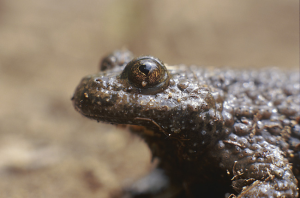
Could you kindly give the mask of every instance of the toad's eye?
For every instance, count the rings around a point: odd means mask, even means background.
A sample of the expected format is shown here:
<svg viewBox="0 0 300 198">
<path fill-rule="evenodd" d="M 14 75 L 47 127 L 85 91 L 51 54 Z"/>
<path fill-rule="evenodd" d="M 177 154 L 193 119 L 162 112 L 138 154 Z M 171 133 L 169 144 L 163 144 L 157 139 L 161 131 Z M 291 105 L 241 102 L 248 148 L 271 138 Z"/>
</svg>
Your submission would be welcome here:
<svg viewBox="0 0 300 198">
<path fill-rule="evenodd" d="M 126 79 L 130 82 L 129 83 L 140 89 L 140 92 L 146 92 L 145 89 L 152 90 L 156 92 L 162 91 L 164 88 L 168 86 L 169 82 L 169 75 L 167 70 L 163 63 L 159 60 L 153 57 L 147 56 L 143 56 L 145 57 L 140 57 L 129 62 L 122 73 L 121 76 L 122 79 Z"/>
</svg>

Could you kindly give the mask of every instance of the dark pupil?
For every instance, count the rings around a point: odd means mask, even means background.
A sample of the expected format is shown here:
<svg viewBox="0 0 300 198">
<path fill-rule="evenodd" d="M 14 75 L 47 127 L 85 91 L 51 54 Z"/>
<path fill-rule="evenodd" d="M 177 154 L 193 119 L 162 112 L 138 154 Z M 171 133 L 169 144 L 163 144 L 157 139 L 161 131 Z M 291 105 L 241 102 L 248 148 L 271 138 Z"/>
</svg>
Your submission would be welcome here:
<svg viewBox="0 0 300 198">
<path fill-rule="evenodd" d="M 147 76 L 153 67 L 154 66 L 156 65 L 152 65 L 155 63 L 151 63 L 149 62 L 147 63 L 142 64 L 144 65 L 139 66 L 139 70 Z"/>
</svg>

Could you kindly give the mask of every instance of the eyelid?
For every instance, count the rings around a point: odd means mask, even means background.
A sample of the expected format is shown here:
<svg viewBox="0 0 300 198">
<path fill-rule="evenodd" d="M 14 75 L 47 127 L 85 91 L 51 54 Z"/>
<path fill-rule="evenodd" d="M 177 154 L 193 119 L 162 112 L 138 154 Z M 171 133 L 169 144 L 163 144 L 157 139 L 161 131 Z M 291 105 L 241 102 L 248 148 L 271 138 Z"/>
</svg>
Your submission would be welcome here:
<svg viewBox="0 0 300 198">
<path fill-rule="evenodd" d="M 135 59 L 129 62 L 124 69 L 120 77 L 123 83 L 130 84 L 135 91 L 137 89 L 139 93 L 154 93 L 162 92 L 169 84 L 170 77 L 168 71 L 162 61 L 156 58 L 149 56 L 144 56 Z M 146 67 L 140 67 L 144 65 Z"/>
</svg>

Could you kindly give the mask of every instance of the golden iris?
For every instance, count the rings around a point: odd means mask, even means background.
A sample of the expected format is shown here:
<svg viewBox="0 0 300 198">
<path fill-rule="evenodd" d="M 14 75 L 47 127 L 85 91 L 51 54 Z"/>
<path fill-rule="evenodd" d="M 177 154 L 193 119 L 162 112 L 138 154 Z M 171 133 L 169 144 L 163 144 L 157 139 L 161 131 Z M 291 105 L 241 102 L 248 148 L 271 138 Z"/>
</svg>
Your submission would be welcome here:
<svg viewBox="0 0 300 198">
<path fill-rule="evenodd" d="M 140 89 L 149 89 L 155 91 L 156 89 L 156 92 L 161 90 L 162 91 L 169 83 L 169 75 L 167 70 L 164 64 L 159 60 L 153 57 L 149 56 L 144 56 L 133 60 L 127 64 L 121 75 L 121 79 L 128 79 L 129 83 Z"/>
</svg>

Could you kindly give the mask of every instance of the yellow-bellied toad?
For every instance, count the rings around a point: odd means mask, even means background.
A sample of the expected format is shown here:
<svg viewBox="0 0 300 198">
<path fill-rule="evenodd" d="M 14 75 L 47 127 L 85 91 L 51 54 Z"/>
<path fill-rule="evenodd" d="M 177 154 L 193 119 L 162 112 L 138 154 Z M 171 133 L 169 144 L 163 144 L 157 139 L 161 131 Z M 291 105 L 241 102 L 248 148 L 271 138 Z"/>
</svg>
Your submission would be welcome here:
<svg viewBox="0 0 300 198">
<path fill-rule="evenodd" d="M 153 170 L 144 180 L 149 186 L 142 191 L 138 190 L 140 180 L 136 185 L 137 189 L 128 190 L 128 194 L 132 197 L 224 197 L 225 195 L 236 194 L 240 197 L 298 197 L 298 185 L 297 178 L 300 174 L 299 142 L 300 134 L 300 119 L 299 74 L 295 72 L 285 72 L 274 69 L 266 69 L 258 71 L 247 71 L 224 69 L 201 68 L 193 66 L 171 66 L 167 68 L 163 62 L 156 58 L 149 56 L 144 56 L 134 59 L 129 51 L 117 51 L 103 59 L 101 66 L 101 72 L 83 78 L 76 90 L 72 99 L 76 110 L 85 116 L 102 122 L 143 126 L 144 127 L 132 127 L 132 131 L 142 137 L 151 149 L 153 157 L 158 158 L 159 162 L 157 169 Z"/>
</svg>

